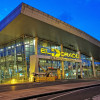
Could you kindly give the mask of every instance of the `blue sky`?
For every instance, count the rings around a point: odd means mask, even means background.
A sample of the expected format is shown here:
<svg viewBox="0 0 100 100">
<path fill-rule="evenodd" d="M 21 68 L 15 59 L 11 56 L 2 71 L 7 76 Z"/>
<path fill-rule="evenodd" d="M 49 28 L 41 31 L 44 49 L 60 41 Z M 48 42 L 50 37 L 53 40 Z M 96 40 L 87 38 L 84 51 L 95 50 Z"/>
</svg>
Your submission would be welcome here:
<svg viewBox="0 0 100 100">
<path fill-rule="evenodd" d="M 1 0 L 0 3 L 0 21 L 6 16 L 17 6 L 22 2 L 23 2 L 42 11 L 59 19 L 79 29 L 83 31 L 92 36 L 100 41 L 100 0 Z"/>
</svg>

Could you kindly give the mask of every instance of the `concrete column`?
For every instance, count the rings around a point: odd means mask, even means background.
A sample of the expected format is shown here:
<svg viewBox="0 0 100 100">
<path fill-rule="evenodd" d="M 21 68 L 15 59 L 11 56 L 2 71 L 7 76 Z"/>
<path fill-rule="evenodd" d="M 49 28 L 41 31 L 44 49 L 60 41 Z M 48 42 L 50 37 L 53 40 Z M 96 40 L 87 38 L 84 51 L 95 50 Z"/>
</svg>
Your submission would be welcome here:
<svg viewBox="0 0 100 100">
<path fill-rule="evenodd" d="M 38 37 L 35 37 L 35 56 L 36 54 L 35 58 L 36 56 L 35 60 L 36 58 L 35 67 L 35 72 L 38 73 L 39 71 L 38 65 L 39 67 L 38 62 L 39 62 L 38 55 Z"/>
<path fill-rule="evenodd" d="M 35 37 L 35 55 L 38 55 L 38 37 Z"/>
<path fill-rule="evenodd" d="M 38 56 L 37 55 L 34 55 L 30 56 L 30 81 L 32 82 L 34 77 L 33 74 L 34 73 L 38 73 Z"/>
<path fill-rule="evenodd" d="M 82 62 L 80 62 L 80 68 L 81 74 L 81 78 L 83 78 L 83 74 L 81 73 L 83 73 Z"/>
<path fill-rule="evenodd" d="M 62 75 L 63 79 L 65 79 L 65 75 L 64 68 L 64 61 L 61 61 L 62 71 Z M 63 45 L 61 43 L 61 52 L 63 52 Z"/>
<path fill-rule="evenodd" d="M 79 66 L 80 64 L 80 66 L 81 78 L 83 78 L 83 74 L 81 73 L 83 73 L 82 62 L 80 62 Z M 79 57 L 80 61 L 81 59 L 81 55 L 80 51 L 78 51 Z"/>
<path fill-rule="evenodd" d="M 62 69 L 62 75 L 63 79 L 65 79 L 65 75 L 64 68 L 64 63 L 65 62 L 61 61 Z"/>
<path fill-rule="evenodd" d="M 38 73 L 38 37 L 35 37 L 35 55 L 30 56 L 30 81 L 32 82 L 34 78 L 33 73 Z"/>
<path fill-rule="evenodd" d="M 76 61 L 76 79 L 78 79 L 78 63 Z"/>
<path fill-rule="evenodd" d="M 94 62 L 94 58 L 92 56 L 92 62 L 93 74 L 95 78 L 96 76 L 96 74 Z"/>
</svg>

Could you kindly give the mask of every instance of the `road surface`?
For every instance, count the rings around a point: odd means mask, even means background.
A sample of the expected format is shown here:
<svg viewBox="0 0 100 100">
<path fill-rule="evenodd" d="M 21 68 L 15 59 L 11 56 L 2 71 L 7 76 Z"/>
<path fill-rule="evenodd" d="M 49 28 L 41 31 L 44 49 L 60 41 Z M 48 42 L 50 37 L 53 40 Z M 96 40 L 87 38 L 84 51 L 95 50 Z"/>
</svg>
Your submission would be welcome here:
<svg viewBox="0 0 100 100">
<path fill-rule="evenodd" d="M 100 100 L 100 86 L 96 86 L 94 87 L 86 88 L 78 90 L 67 92 L 57 94 L 51 95 L 49 95 L 42 97 L 30 99 L 31 100 Z"/>
</svg>

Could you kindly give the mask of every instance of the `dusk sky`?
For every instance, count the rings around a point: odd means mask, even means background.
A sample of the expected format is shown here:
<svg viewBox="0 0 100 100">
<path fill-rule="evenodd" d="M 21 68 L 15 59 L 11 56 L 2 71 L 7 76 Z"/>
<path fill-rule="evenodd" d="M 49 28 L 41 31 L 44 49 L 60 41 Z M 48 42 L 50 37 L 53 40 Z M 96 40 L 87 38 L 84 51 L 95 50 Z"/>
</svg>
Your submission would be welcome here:
<svg viewBox="0 0 100 100">
<path fill-rule="evenodd" d="M 22 2 L 23 2 L 42 11 L 59 19 L 79 29 L 83 31 L 92 36 L 100 41 L 100 0 L 1 0 L 0 3 L 0 21 L 6 16 L 15 8 Z"/>
</svg>

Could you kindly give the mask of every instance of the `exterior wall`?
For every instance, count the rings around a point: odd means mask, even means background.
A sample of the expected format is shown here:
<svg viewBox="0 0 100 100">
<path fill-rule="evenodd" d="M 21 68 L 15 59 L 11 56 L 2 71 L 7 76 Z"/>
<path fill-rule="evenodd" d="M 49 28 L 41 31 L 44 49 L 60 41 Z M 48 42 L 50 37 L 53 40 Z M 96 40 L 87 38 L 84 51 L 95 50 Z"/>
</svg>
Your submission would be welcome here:
<svg viewBox="0 0 100 100">
<path fill-rule="evenodd" d="M 30 59 L 30 55 L 36 54 L 35 53 L 35 49 L 34 38 L 30 38 L 30 37 L 25 36 L 23 37 L 22 37 L 14 41 L 10 42 L 9 43 L 2 46 L 1 45 L 0 52 L 0 83 L 9 83 L 11 79 L 23 80 L 27 80 L 27 78 L 29 75 Z"/>
<path fill-rule="evenodd" d="M 77 79 L 80 74 L 82 78 L 100 77 L 100 64 L 97 64 L 97 62 L 100 62 L 100 61 L 96 61 L 92 56 L 92 58 L 82 54 L 81 53 L 80 51 L 79 55 L 80 55 L 79 59 L 74 58 L 70 57 L 61 56 L 61 54 L 59 54 L 59 52 L 66 52 L 71 53 L 78 54 L 79 51 L 74 51 L 65 47 L 63 47 L 63 44 L 60 44 L 54 43 L 50 41 L 44 40 L 42 41 L 36 37 L 35 38 L 27 36 L 24 36 L 20 38 L 1 46 L 0 49 L 0 83 L 10 83 L 8 82 L 12 79 L 23 80 L 27 80 L 29 76 L 31 76 L 35 71 L 36 73 L 40 70 L 38 67 L 39 60 L 45 64 L 44 69 L 46 69 L 46 67 L 54 67 L 57 69 L 61 70 L 61 75 L 64 80 L 64 78 L 68 79 L 72 78 L 75 76 Z M 82 38 L 88 41 L 92 44 L 97 45 L 95 46 L 100 47 L 100 42 L 95 39 L 84 32 L 74 27 L 55 18 L 38 10 L 27 5 L 22 3 L 21 5 L 20 5 L 11 13 L 3 20 L 0 23 L 0 32 L 13 20 L 20 14 L 26 15 L 33 18 L 41 21 L 46 23 L 63 30 L 69 33 Z M 41 48 L 45 48 L 49 53 L 41 53 Z M 52 57 L 52 53 L 51 49 L 54 50 L 53 53 L 54 56 L 58 51 L 58 54 L 57 55 Z M 43 72 L 43 70 L 39 71 L 42 72 Z M 75 73 L 75 75 L 72 74 Z"/>
<path fill-rule="evenodd" d="M 100 61 L 96 60 L 94 60 L 95 72 L 97 77 L 100 78 Z"/>
<path fill-rule="evenodd" d="M 42 54 L 41 52 L 41 48 L 46 48 L 50 53 L 50 49 L 58 50 L 61 52 L 65 52 L 78 54 L 79 51 L 74 51 L 70 49 L 66 48 L 68 47 L 63 47 L 63 44 L 60 45 L 56 43 L 50 42 L 52 41 L 42 40 L 40 39 L 36 37 L 36 38 L 31 37 L 27 36 L 24 36 L 20 38 L 5 45 L 0 48 L 0 82 L 3 83 L 10 83 L 8 82 L 12 79 L 22 80 L 26 80 L 30 78 L 28 77 L 33 75 L 33 73 L 42 73 L 46 72 L 42 69 L 48 70 L 46 69 L 50 68 L 50 67 L 55 69 L 54 75 L 57 75 L 57 73 L 61 73 L 60 74 L 59 78 L 60 77 L 64 79 L 74 79 L 79 78 L 80 75 L 83 78 L 90 78 L 94 77 L 99 76 L 99 70 L 98 70 L 100 66 L 96 67 L 96 64 L 93 62 L 97 62 L 95 61 L 96 60 L 92 61 L 91 57 L 89 57 L 80 53 L 81 58 L 81 60 L 79 56 L 79 59 L 62 57 L 61 56 L 57 57 L 54 57 L 49 54 Z M 42 68 L 43 66 L 43 69 L 39 68 L 39 63 Z M 94 71 L 93 67 L 93 63 L 95 66 L 94 65 L 95 69 Z M 96 69 L 96 76 L 95 74 L 94 76 L 95 71 Z M 82 65 L 80 68 L 80 64 Z M 82 59 L 82 63 L 81 61 Z M 56 52 L 55 53 L 56 55 Z"/>
<path fill-rule="evenodd" d="M 66 36 L 69 35 L 70 37 L 70 38 L 75 36 L 76 37 L 75 40 L 66 42 L 70 42 L 67 44 L 71 44 L 75 43 L 75 45 L 74 45 L 76 49 L 80 48 L 82 52 L 83 52 L 87 54 L 88 52 L 89 56 L 94 56 L 95 59 L 99 59 L 100 57 L 97 52 L 99 52 L 100 46 L 100 42 L 95 39 L 84 32 L 72 26 L 57 19 L 36 9 L 27 5 L 23 3 L 22 3 L 12 12 L 3 20 L 0 23 L 1 28 L 0 30 L 1 36 L 1 41 L 2 43 L 7 42 L 13 38 L 17 38 L 18 36 L 23 34 L 26 33 L 34 36 L 38 36 L 42 34 L 46 34 L 49 28 L 48 27 L 46 31 L 44 31 L 40 24 L 43 23 L 43 27 L 47 26 L 51 26 L 53 29 L 56 29 L 56 33 L 55 30 L 53 32 L 55 32 L 55 36 L 57 33 L 57 30 L 61 30 L 61 35 L 59 31 L 58 33 L 59 33 L 58 41 L 59 40 L 62 40 L 58 42 L 60 43 L 65 42 L 64 40 L 63 42 L 63 37 L 61 37 L 62 34 L 63 36 L 63 31 Z M 52 32 L 52 29 L 50 28 L 51 30 L 47 33 L 50 34 L 52 35 L 49 35 L 53 42 L 55 39 L 55 37 L 53 38 L 54 35 L 51 33 Z M 83 39 L 82 44 L 84 44 L 81 49 L 81 44 L 80 45 L 81 39 L 82 37 Z M 89 54 L 89 50 L 83 48 L 85 48 L 85 47 L 90 49 L 90 53 Z M 27 25 L 27 24 L 31 27 L 26 27 Z M 48 36 L 44 35 L 45 38 L 48 38 L 46 37 Z M 6 40 L 2 39 L 3 36 L 5 39 Z M 36 21 L 36 27 L 35 25 L 34 21 L 35 23 Z M 20 19 L 20 23 L 18 23 L 19 21 Z M 35 28 L 33 27 L 31 26 L 35 26 Z M 42 32 L 38 32 L 38 30 L 40 31 Z M 7 27 L 4 29 L 2 28 Z M 12 23 L 9 22 L 13 21 L 12 22 Z M 60 39 L 59 39 L 60 37 L 62 38 Z M 21 31 L 20 29 L 21 27 Z M 16 29 L 16 33 L 15 31 Z M 8 36 L 6 37 L 4 36 Z M 17 35 L 14 35 L 15 34 Z M 9 39 L 8 37 L 9 36 Z M 56 39 L 57 41 L 57 38 Z M 99 56 L 96 56 L 97 55 Z"/>
<path fill-rule="evenodd" d="M 93 63 L 95 62 L 92 62 L 92 61 L 91 57 L 89 57 L 83 54 L 81 54 L 82 64 L 83 71 L 84 73 L 83 78 L 89 78 L 94 77 Z"/>
<path fill-rule="evenodd" d="M 25 61 L 25 49 L 24 45 L 23 38 L 20 38 L 16 40 L 6 45 L 5 45 L 0 48 L 0 77 L 1 75 L 0 81 L 1 83 L 5 82 L 5 83 L 14 78 L 14 79 L 18 79 L 22 80 L 20 79 L 25 79 L 27 74 L 26 66 Z"/>
<path fill-rule="evenodd" d="M 53 48 L 52 47 L 55 49 L 57 49 L 58 47 L 59 51 L 65 52 L 66 51 L 70 53 L 74 53 L 78 54 L 79 51 L 75 51 L 71 50 L 66 47 L 62 47 L 64 46 L 62 44 L 61 46 L 46 40 L 40 40 L 39 38 L 38 43 L 38 55 L 41 55 L 39 58 L 43 59 L 39 61 L 42 63 L 40 63 L 42 67 L 46 70 L 47 70 L 47 68 L 51 66 L 51 67 L 54 66 L 52 67 L 56 66 L 57 69 L 58 67 L 59 69 L 59 66 L 57 67 L 56 63 L 57 63 L 57 61 L 60 61 L 60 65 L 60 69 L 62 73 L 61 74 L 62 78 L 64 79 L 67 74 L 68 73 L 71 75 L 67 77 L 67 79 L 74 78 L 75 78 L 74 75 L 70 74 L 74 72 L 76 76 L 77 79 L 79 75 L 83 78 L 90 78 L 94 77 L 93 74 L 94 76 L 94 72 L 92 64 L 93 64 L 91 58 L 92 57 L 88 57 L 84 55 L 80 55 L 81 58 L 78 59 L 82 59 L 82 64 L 79 60 L 79 64 L 77 59 L 75 62 L 75 60 L 71 61 L 72 60 L 66 60 L 64 61 L 62 60 L 58 57 L 55 59 L 53 59 L 53 56 L 51 59 L 49 52 L 50 54 L 51 51 L 49 50 Z M 49 53 L 48 52 L 48 54 L 43 53 L 42 55 L 41 51 L 41 48 L 45 48 L 46 49 Z M 52 60 L 55 61 L 55 62 L 50 61 Z M 75 67 L 71 68 L 73 67 L 71 66 L 77 66 Z M 67 72 L 66 74 L 65 70 L 67 70 Z M 69 69 L 70 71 L 69 73 L 68 71 Z M 55 63 L 54 65 L 51 64 Z M 48 62 L 49 64 L 46 63 Z M 48 58 L 49 56 L 50 58 Z M 59 58 L 59 60 L 57 59 Z M 47 60 L 49 59 L 49 61 Z M 80 66 L 81 64 L 81 68 Z M 61 49 L 62 48 L 64 49 Z"/>
</svg>

